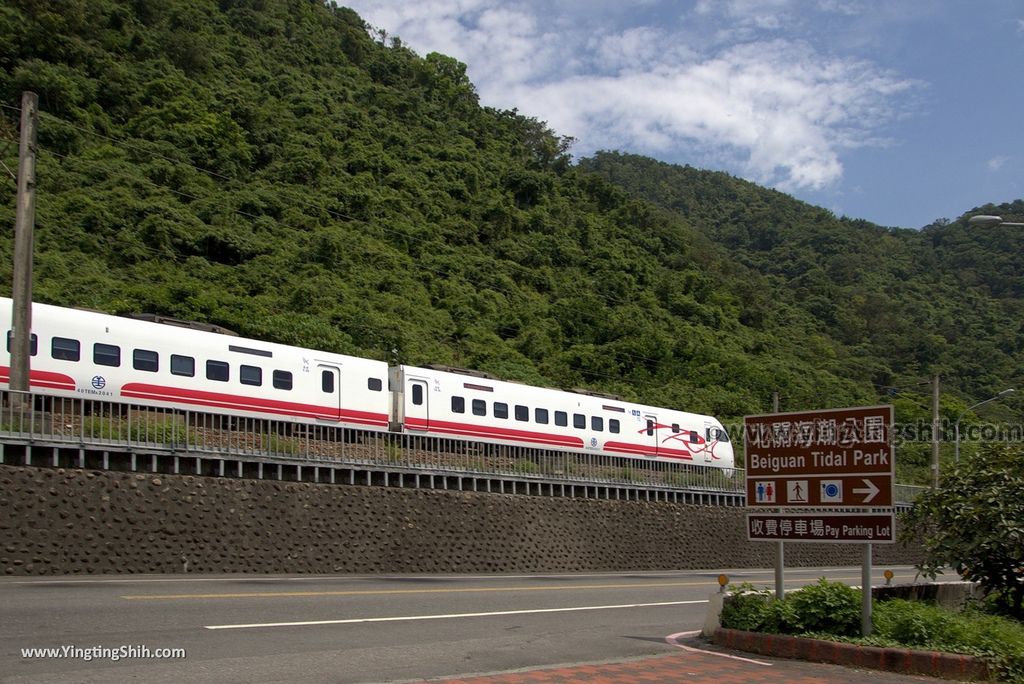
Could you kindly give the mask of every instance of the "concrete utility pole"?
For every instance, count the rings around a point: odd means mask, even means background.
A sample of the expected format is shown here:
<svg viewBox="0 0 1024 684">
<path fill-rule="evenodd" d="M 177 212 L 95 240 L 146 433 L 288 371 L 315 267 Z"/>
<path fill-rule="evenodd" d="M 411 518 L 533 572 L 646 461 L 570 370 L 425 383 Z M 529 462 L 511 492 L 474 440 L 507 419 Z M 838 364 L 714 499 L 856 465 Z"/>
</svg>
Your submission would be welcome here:
<svg viewBox="0 0 1024 684">
<path fill-rule="evenodd" d="M 937 372 L 933 375 L 932 388 L 932 461 L 931 466 L 932 474 L 932 489 L 938 489 L 939 481 L 939 433 L 940 427 L 939 404 L 940 397 L 939 382 L 939 376 Z"/>
<path fill-rule="evenodd" d="M 27 91 L 22 94 L 22 100 L 15 235 L 13 291 L 12 336 L 10 347 L 11 363 L 9 387 L 13 392 L 26 392 L 30 389 L 29 375 L 34 227 L 35 199 L 35 163 L 38 116 L 38 98 L 36 94 Z M 20 398 L 16 395 L 14 401 L 20 405 Z"/>
<path fill-rule="evenodd" d="M 785 561 L 785 549 L 784 542 L 778 541 L 776 548 L 775 585 L 775 591 L 776 599 L 781 600 L 785 599 L 784 573 Z M 781 409 L 780 395 L 779 391 L 773 391 L 772 396 L 772 412 L 777 415 Z"/>
</svg>

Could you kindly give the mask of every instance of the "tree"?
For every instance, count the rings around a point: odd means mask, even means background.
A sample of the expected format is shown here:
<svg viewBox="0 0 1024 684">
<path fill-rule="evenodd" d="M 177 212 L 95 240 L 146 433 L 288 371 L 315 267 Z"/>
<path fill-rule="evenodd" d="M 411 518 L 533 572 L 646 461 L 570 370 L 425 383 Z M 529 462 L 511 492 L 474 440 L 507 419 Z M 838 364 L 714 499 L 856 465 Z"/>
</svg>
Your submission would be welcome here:
<svg viewBox="0 0 1024 684">
<path fill-rule="evenodd" d="M 1024 446 L 999 444 L 987 446 L 972 458 L 963 460 L 943 478 L 941 488 L 929 491 L 919 498 L 905 520 L 905 534 L 919 536 L 924 542 L 927 557 L 917 568 L 933 578 L 944 566 L 950 566 L 966 579 L 980 583 L 986 593 L 993 596 L 1001 607 L 1018 619 L 1024 618 L 1022 603 L 1024 599 Z"/>
</svg>

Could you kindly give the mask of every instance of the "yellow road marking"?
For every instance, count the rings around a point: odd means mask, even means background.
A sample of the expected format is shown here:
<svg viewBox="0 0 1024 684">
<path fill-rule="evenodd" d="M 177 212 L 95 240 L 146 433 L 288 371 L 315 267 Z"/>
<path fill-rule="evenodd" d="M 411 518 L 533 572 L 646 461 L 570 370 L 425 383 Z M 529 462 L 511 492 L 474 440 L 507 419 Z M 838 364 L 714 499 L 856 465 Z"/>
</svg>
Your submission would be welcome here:
<svg viewBox="0 0 1024 684">
<path fill-rule="evenodd" d="M 121 598 L 132 600 L 161 599 L 191 599 L 295 597 L 388 595 L 466 593 L 507 592 L 544 591 L 582 589 L 644 588 L 651 587 L 692 586 L 706 584 L 706 582 L 696 582 L 690 583 L 674 582 L 672 583 L 578 585 L 568 586 L 563 585 L 528 587 L 494 587 L 431 589 L 369 590 L 273 592 L 155 595 L 128 595 Z"/>
<path fill-rule="evenodd" d="M 183 594 L 123 595 L 121 599 L 132 600 L 181 600 L 271 598 L 321 597 L 338 596 L 379 596 L 392 595 L 482 593 L 616 589 L 637 589 L 698 586 L 713 586 L 708 580 L 695 582 L 638 583 L 620 584 L 560 585 L 495 587 L 432 589 L 360 590 L 328 591 L 260 592 Z M 817 579 L 797 579 L 786 579 L 786 583 L 812 583 Z M 859 580 L 859 577 L 841 577 L 831 580 Z"/>
</svg>

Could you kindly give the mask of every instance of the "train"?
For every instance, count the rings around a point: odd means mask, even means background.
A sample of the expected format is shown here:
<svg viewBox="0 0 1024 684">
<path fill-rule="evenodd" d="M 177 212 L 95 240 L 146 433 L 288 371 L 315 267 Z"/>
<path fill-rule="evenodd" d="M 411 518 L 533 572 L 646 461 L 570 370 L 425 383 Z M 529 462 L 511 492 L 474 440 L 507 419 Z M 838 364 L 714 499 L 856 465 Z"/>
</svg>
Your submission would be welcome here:
<svg viewBox="0 0 1024 684">
<path fill-rule="evenodd" d="M 605 394 L 548 388 L 497 379 L 484 373 L 440 366 L 412 366 L 244 338 L 216 326 L 190 323 L 153 315 L 123 317 L 88 310 L 33 303 L 30 343 L 30 390 L 39 395 L 108 401 L 162 408 L 194 410 L 236 416 L 409 434 L 485 443 L 604 454 L 619 457 L 709 466 L 733 472 L 734 454 L 728 431 L 712 416 L 633 403 Z M 6 346 L 0 353 L 0 389 L 9 389 L 11 332 L 8 328 Z M 12 299 L 0 297 L 0 320 L 11 321 Z"/>
</svg>

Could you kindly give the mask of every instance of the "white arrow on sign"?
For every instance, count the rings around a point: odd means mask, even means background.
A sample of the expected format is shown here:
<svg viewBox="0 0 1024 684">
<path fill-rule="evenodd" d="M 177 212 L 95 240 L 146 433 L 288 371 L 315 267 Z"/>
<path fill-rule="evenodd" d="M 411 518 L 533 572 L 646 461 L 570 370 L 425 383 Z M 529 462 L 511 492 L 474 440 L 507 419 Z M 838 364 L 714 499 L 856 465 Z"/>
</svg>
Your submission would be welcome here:
<svg viewBox="0 0 1024 684">
<path fill-rule="evenodd" d="M 855 494 L 865 494 L 867 495 L 862 503 L 870 503 L 881 490 L 869 479 L 861 479 L 867 486 L 867 488 L 856 488 L 851 490 Z"/>
</svg>

